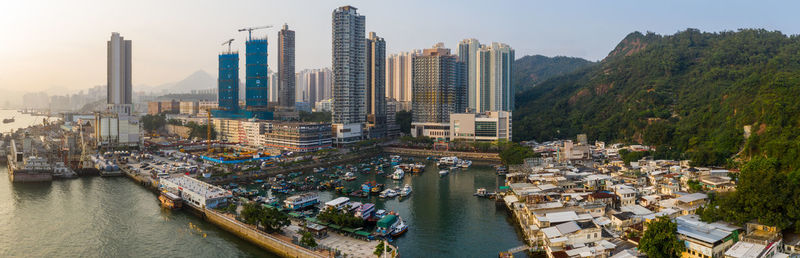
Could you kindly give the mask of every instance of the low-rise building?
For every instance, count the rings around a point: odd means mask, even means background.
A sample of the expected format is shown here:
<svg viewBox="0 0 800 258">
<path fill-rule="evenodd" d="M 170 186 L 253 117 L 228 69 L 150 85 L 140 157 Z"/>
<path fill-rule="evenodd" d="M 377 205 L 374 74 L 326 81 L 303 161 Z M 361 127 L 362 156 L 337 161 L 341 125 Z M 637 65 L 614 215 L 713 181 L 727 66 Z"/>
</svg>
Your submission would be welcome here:
<svg viewBox="0 0 800 258">
<path fill-rule="evenodd" d="M 501 139 L 511 141 L 512 137 L 511 129 L 512 125 L 511 112 L 503 111 L 491 111 L 477 114 L 473 113 L 458 113 L 450 115 L 450 128 L 449 137 L 451 141 L 458 139 L 473 141 L 496 141 Z"/>
<path fill-rule="evenodd" d="M 170 192 L 177 193 L 186 203 L 199 208 L 215 208 L 226 203 L 233 196 L 231 192 L 217 186 L 186 176 L 182 176 L 178 177 L 172 177 L 159 180 L 163 188 Z"/>
<path fill-rule="evenodd" d="M 199 102 L 195 101 L 181 101 L 179 105 L 180 109 L 180 114 L 189 115 L 197 115 L 199 111 Z"/>
<path fill-rule="evenodd" d="M 676 217 L 677 231 L 679 238 L 685 242 L 686 249 L 681 257 L 695 257 L 699 258 L 722 257 L 723 253 L 735 243 L 740 240 L 738 238 L 740 228 L 724 223 L 707 223 L 700 221 L 699 217 L 695 215 Z"/>
</svg>

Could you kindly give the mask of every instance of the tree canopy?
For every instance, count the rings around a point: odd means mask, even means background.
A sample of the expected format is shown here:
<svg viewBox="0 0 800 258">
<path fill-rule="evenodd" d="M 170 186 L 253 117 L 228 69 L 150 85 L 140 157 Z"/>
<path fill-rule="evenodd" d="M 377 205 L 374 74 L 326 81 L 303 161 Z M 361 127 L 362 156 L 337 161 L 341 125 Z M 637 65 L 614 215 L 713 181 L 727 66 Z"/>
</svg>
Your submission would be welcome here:
<svg viewBox="0 0 800 258">
<path fill-rule="evenodd" d="M 669 216 L 661 216 L 647 223 L 647 229 L 640 240 L 638 248 L 648 256 L 648 257 L 657 258 L 680 257 L 685 248 L 684 243 L 677 237 L 677 224 L 670 220 Z"/>
</svg>

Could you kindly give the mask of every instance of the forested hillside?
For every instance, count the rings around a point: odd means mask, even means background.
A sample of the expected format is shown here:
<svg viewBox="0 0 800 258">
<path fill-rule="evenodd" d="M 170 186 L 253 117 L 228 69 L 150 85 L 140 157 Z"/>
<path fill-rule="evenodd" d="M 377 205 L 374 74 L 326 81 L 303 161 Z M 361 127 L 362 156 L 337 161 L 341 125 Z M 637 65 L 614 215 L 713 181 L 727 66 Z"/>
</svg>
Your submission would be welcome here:
<svg viewBox="0 0 800 258">
<path fill-rule="evenodd" d="M 516 92 L 521 92 L 531 88 L 541 82 L 553 77 L 570 73 L 582 68 L 587 67 L 595 63 L 581 58 L 560 56 L 552 57 L 548 57 L 540 55 L 535 55 L 531 56 L 525 56 L 514 61 L 512 73 L 512 78 L 513 86 Z"/>
<path fill-rule="evenodd" d="M 747 157 L 763 155 L 778 159 L 782 171 L 800 169 L 800 66 L 800 38 L 773 31 L 750 29 L 731 32 L 707 33 L 691 29 L 672 35 L 664 36 L 653 34 L 631 33 L 601 62 L 570 74 L 552 78 L 517 95 L 513 126 L 515 140 L 534 140 L 542 141 L 558 138 L 570 138 L 579 133 L 587 133 L 590 139 L 649 144 L 657 147 L 656 156 L 667 158 L 690 158 L 696 165 L 723 165 L 732 161 L 734 156 Z"/>
</svg>

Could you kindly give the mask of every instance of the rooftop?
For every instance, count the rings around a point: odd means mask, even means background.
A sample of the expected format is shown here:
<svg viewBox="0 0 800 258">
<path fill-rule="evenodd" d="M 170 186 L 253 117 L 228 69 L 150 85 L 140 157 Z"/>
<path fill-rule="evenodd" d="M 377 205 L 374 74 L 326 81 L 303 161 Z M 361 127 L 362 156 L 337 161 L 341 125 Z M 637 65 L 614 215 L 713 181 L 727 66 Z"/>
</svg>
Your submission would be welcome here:
<svg viewBox="0 0 800 258">
<path fill-rule="evenodd" d="M 715 243 L 729 236 L 732 232 L 731 227 L 724 226 L 726 227 L 718 226 L 721 224 L 711 224 L 700 221 L 698 215 L 689 215 L 676 218 L 678 233 L 682 235 L 708 243 Z"/>
</svg>

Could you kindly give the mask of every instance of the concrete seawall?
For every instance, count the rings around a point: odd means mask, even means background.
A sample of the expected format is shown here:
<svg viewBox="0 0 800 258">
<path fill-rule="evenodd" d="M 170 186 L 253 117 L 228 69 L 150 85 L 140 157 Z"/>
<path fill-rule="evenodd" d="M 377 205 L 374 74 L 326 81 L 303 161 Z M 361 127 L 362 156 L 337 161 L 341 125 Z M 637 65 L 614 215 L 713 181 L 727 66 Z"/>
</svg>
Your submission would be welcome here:
<svg viewBox="0 0 800 258">
<path fill-rule="evenodd" d="M 403 148 L 395 147 L 383 147 L 384 152 L 393 154 L 413 156 L 420 156 L 424 157 L 429 156 L 455 156 L 466 159 L 488 161 L 499 162 L 501 161 L 500 157 L 498 153 L 465 152 L 451 151 L 438 151 L 422 149 Z"/>
<path fill-rule="evenodd" d="M 277 238 L 268 234 L 257 230 L 236 220 L 212 210 L 204 209 L 204 216 L 206 220 L 237 236 L 283 257 L 326 257 L 320 254 Z"/>
</svg>

